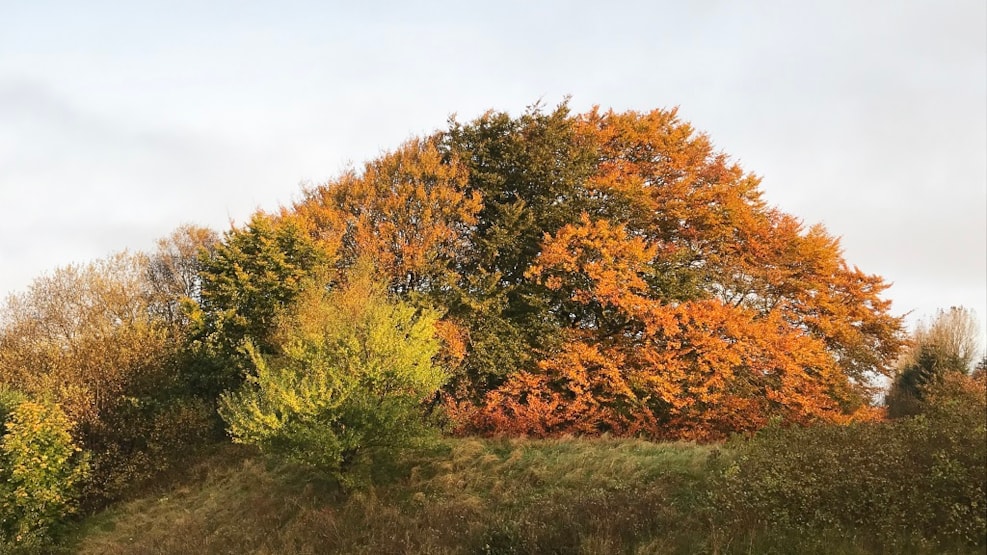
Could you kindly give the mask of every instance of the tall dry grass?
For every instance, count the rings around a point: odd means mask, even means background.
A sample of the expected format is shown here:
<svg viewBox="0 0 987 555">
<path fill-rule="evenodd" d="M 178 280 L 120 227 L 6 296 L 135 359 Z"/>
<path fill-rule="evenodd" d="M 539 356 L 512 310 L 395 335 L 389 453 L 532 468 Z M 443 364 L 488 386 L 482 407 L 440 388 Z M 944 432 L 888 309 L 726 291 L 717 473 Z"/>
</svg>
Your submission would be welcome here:
<svg viewBox="0 0 987 555">
<path fill-rule="evenodd" d="M 88 522 L 75 548 L 79 553 L 122 554 L 254 553 L 258 554 L 389 553 L 615 553 L 704 551 L 704 523 L 696 519 L 694 492 L 701 490 L 705 461 L 712 448 L 685 444 L 654 444 L 638 440 L 572 439 L 539 441 L 462 439 L 445 441 L 432 452 L 407 457 L 403 465 L 380 470 L 375 485 L 347 493 L 317 475 L 249 456 L 225 454 L 204 463 L 211 470 L 166 494 L 124 504 Z"/>
</svg>

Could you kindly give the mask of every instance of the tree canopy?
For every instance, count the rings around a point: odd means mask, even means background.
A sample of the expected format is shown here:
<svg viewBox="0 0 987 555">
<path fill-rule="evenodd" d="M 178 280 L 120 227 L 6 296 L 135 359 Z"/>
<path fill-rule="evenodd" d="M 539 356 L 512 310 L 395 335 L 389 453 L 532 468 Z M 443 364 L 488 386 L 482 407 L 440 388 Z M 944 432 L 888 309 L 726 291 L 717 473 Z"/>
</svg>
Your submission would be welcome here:
<svg viewBox="0 0 987 555">
<path fill-rule="evenodd" d="M 756 429 L 775 416 L 796 422 L 843 421 L 859 416 L 873 394 L 872 377 L 890 374 L 903 340 L 901 322 L 882 295 L 888 283 L 845 262 L 838 241 L 820 225 L 809 226 L 763 201 L 758 178 L 715 150 L 710 139 L 679 118 L 675 110 L 621 113 L 598 110 L 573 115 L 565 103 L 549 111 L 537 104 L 518 117 L 491 111 L 466 124 L 452 118 L 447 129 L 416 140 L 306 192 L 301 200 L 275 214 L 259 214 L 246 227 L 232 230 L 203 266 L 201 310 L 204 334 L 232 356 L 247 338 L 274 354 L 269 338 L 278 316 L 294 303 L 307 282 L 331 284 L 360 258 L 371 259 L 384 274 L 391 293 L 416 306 L 441 311 L 444 353 L 452 375 L 445 388 L 449 411 L 462 430 L 525 434 L 592 433 L 642 433 L 657 437 L 720 437 L 733 431 Z"/>
</svg>

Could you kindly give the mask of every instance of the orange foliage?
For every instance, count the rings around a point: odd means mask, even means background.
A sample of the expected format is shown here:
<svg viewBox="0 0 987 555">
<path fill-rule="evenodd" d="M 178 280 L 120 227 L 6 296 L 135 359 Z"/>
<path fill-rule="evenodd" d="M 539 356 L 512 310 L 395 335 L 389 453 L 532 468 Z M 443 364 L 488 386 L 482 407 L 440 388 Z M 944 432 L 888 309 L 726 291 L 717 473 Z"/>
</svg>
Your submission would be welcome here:
<svg viewBox="0 0 987 555">
<path fill-rule="evenodd" d="M 361 176 L 351 172 L 336 181 L 309 191 L 306 199 L 294 208 L 309 224 L 308 229 L 321 240 L 338 245 L 346 265 L 362 255 L 373 260 L 378 268 L 392 278 L 392 286 L 399 292 L 408 292 L 435 285 L 434 281 L 446 279 L 447 263 L 464 249 L 464 231 L 475 224 L 480 205 L 479 195 L 465 193 L 467 174 L 462 165 L 444 160 L 434 138 L 411 140 L 396 151 L 366 164 Z"/>
<path fill-rule="evenodd" d="M 756 178 L 715 150 L 709 138 L 678 118 L 675 110 L 618 113 L 596 110 L 571 118 L 572 134 L 551 135 L 594 154 L 588 176 L 549 180 L 529 192 L 528 180 L 499 192 L 496 170 L 522 163 L 513 158 L 480 161 L 472 171 L 440 148 L 441 136 L 414 141 L 312 192 L 295 209 L 311 233 L 345 264 L 366 255 L 391 277 L 393 290 L 402 294 L 428 292 L 432 301 L 478 305 L 480 288 L 461 269 L 485 267 L 494 281 L 509 272 L 515 289 L 493 298 L 504 304 L 497 329 L 512 329 L 518 338 L 556 332 L 566 343 L 545 342 L 528 367 L 503 369 L 507 381 L 479 381 L 497 389 L 455 393 L 448 410 L 464 429 L 539 435 L 603 432 L 706 439 L 758 428 L 775 416 L 796 423 L 877 418 L 867 407 L 869 375 L 889 373 L 902 342 L 902 323 L 881 296 L 888 284 L 845 264 L 838 241 L 820 226 L 806 227 L 797 219 L 765 204 Z M 533 246 L 512 243 L 511 232 L 528 200 L 553 216 L 525 214 L 525 230 L 538 223 L 543 239 L 534 259 L 511 255 Z M 470 367 L 471 344 L 451 318 L 441 330 L 449 365 Z M 552 152 L 570 152 L 554 142 L 551 149 L 538 151 L 538 170 L 550 171 Z M 480 127 L 473 138 L 480 144 L 500 127 Z M 494 240 L 476 231 L 506 228 Z M 500 269 L 483 265 L 504 260 L 517 262 Z M 487 393 L 475 407 L 467 400 Z M 490 260 L 471 260 L 482 250 Z M 479 222 L 480 215 L 504 220 Z M 482 151 L 490 159 L 501 150 Z"/>
<path fill-rule="evenodd" d="M 436 322 L 435 326 L 436 330 L 436 336 L 441 340 L 441 350 L 439 356 L 443 364 L 447 368 L 455 368 L 459 366 L 467 355 L 467 341 L 466 332 L 463 327 L 448 319 L 444 319 Z"/>
<path fill-rule="evenodd" d="M 890 302 L 880 298 L 887 286 L 879 276 L 867 275 L 845 264 L 838 242 L 817 225 L 805 231 L 798 219 L 766 206 L 758 188 L 759 178 L 745 173 L 722 154 L 714 152 L 709 139 L 678 119 L 675 111 L 604 113 L 594 110 L 580 118 L 582 134 L 595 138 L 601 152 L 598 172 L 589 183 L 602 196 L 625 202 L 627 209 L 617 215 L 636 235 L 647 239 L 659 253 L 654 265 L 667 273 L 691 273 L 704 292 L 693 292 L 693 297 L 716 297 L 730 304 L 751 308 L 763 314 L 780 309 L 792 327 L 799 327 L 822 340 L 848 376 L 861 385 L 869 371 L 888 375 L 902 343 L 901 319 L 890 315 Z"/>
<path fill-rule="evenodd" d="M 583 304 L 593 303 L 624 308 L 635 299 L 646 293 L 647 284 L 640 274 L 646 271 L 646 265 L 655 256 L 655 249 L 639 237 L 629 237 L 624 226 L 612 224 L 606 220 L 591 221 L 588 215 L 583 213 L 579 224 L 566 226 L 553 236 L 547 236 L 536 262 L 527 273 L 528 278 L 540 278 L 549 290 L 571 292 L 571 300 Z"/>
<path fill-rule="evenodd" d="M 771 417 L 781 417 L 790 422 L 844 421 L 854 400 L 853 387 L 822 339 L 788 322 L 784 311 L 774 306 L 760 312 L 741 303 L 728 304 L 718 298 L 674 303 L 651 297 L 644 276 L 657 249 L 639 237 L 629 237 L 626 229 L 603 220 L 593 222 L 585 214 L 578 225 L 568 226 L 546 239 L 540 257 L 528 273 L 550 290 L 567 292 L 569 301 L 588 307 L 590 314 L 573 333 L 573 342 L 540 364 L 536 372 L 521 372 L 488 396 L 476 427 L 499 432 L 550 435 L 565 433 L 645 433 L 655 437 L 705 439 L 721 438 L 733 431 L 760 429 Z"/>
<path fill-rule="evenodd" d="M 651 320 L 644 332 L 611 340 L 608 350 L 579 341 L 570 342 L 560 353 L 542 362 L 536 372 L 517 373 L 503 386 L 488 395 L 480 417 L 473 420 L 480 430 L 543 436 L 570 433 L 644 434 L 664 438 L 718 439 L 732 432 L 758 429 L 775 416 L 790 422 L 844 421 L 846 417 L 838 401 L 848 393 L 844 378 L 820 341 L 789 329 L 777 314 L 758 320 L 749 312 L 711 299 L 672 306 L 653 303 L 643 316 Z"/>
<path fill-rule="evenodd" d="M 624 357 L 618 352 L 601 352 L 598 347 L 576 341 L 570 343 L 556 356 L 541 362 L 538 372 L 522 372 L 514 374 L 502 387 L 488 394 L 484 407 L 473 416 L 472 427 L 487 432 L 541 436 L 557 435 L 566 433 L 595 434 L 606 432 L 622 435 L 631 435 L 656 430 L 656 423 L 648 408 L 637 396 L 628 383 L 624 371 Z"/>
</svg>

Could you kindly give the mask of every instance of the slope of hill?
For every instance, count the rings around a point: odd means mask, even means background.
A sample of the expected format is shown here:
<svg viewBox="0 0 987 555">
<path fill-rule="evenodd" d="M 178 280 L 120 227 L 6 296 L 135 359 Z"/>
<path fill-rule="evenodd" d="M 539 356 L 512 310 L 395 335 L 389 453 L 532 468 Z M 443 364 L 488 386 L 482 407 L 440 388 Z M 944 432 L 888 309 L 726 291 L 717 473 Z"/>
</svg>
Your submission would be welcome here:
<svg viewBox="0 0 987 555">
<path fill-rule="evenodd" d="M 65 551 L 87 554 L 349 554 L 364 553 L 412 554 L 819 553 L 980 553 L 984 544 L 983 525 L 965 519 L 972 536 L 956 541 L 945 526 L 928 529 L 917 519 L 922 507 L 948 506 L 956 496 L 944 492 L 940 501 L 907 488 L 887 489 L 886 476 L 916 483 L 914 473 L 930 474 L 916 465 L 897 468 L 861 454 L 881 436 L 914 436 L 914 430 L 864 425 L 848 436 L 835 426 L 827 432 L 780 429 L 755 442 L 739 441 L 717 446 L 607 438 L 521 439 L 444 439 L 427 452 L 406 455 L 399 464 L 377 468 L 363 485 L 346 491 L 318 475 L 264 459 L 252 451 L 227 447 L 193 467 L 180 483 L 88 518 L 64 545 Z M 841 517 L 873 497 L 887 497 L 887 507 L 873 507 L 876 515 L 839 524 Z M 831 491 L 857 488 L 843 500 L 824 499 L 812 491 L 822 480 Z M 832 443 L 834 433 L 846 446 L 845 456 L 825 456 Z M 767 523 L 780 511 L 794 519 L 787 528 Z M 757 472 L 756 458 L 774 460 Z M 892 441 L 878 449 L 893 457 Z M 793 455 L 778 454 L 794 441 Z M 737 501 L 748 501 L 748 509 L 736 511 Z M 789 490 L 775 500 L 778 484 Z M 810 465 L 798 457 L 819 459 Z M 825 531 L 818 521 L 835 527 Z"/>
<path fill-rule="evenodd" d="M 701 492 L 706 459 L 715 448 L 681 444 L 654 444 L 636 440 L 462 440 L 446 440 L 427 455 L 419 455 L 385 471 L 390 477 L 375 477 L 382 485 L 362 487 L 348 493 L 306 472 L 270 463 L 241 450 L 227 450 L 206 462 L 186 482 L 168 491 L 123 504 L 85 522 L 76 539 L 78 553 L 145 553 L 571 553 L 705 551 L 709 546 L 696 492 Z"/>
</svg>

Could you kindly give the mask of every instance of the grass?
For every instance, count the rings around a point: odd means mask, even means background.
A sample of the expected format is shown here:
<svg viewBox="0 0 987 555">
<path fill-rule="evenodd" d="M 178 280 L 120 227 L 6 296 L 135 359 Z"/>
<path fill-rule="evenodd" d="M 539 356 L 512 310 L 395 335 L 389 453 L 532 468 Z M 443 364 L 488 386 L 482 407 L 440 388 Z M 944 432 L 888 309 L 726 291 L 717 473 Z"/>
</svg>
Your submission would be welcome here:
<svg viewBox="0 0 987 555">
<path fill-rule="evenodd" d="M 659 444 L 633 439 L 588 438 L 545 440 L 464 438 L 443 440 L 431 450 L 407 453 L 390 467 L 376 467 L 369 485 L 347 491 L 323 476 L 265 458 L 247 449 L 227 446 L 189 468 L 186 476 L 171 486 L 84 520 L 62 546 L 67 553 L 100 554 L 439 554 L 852 553 L 892 553 L 893 548 L 861 540 L 867 529 L 779 531 L 761 523 L 724 518 L 721 496 L 723 470 L 736 465 L 742 451 L 732 446 L 706 446 L 684 443 Z M 944 549 L 956 553 L 981 553 L 983 542 L 975 546 Z M 916 552 L 943 553 L 943 546 Z"/>
<path fill-rule="evenodd" d="M 431 452 L 407 457 L 401 465 L 374 479 L 377 484 L 346 493 L 317 475 L 274 463 L 240 449 L 229 449 L 201 463 L 189 478 L 169 491 L 120 505 L 85 521 L 69 543 L 72 552 L 116 554 L 229 553 L 233 554 L 382 553 L 636 553 L 709 551 L 704 534 L 695 534 L 709 526 L 697 518 L 695 492 L 702 490 L 706 460 L 714 448 L 684 444 L 655 444 L 642 441 L 605 439 L 509 440 L 447 439 Z"/>
</svg>

